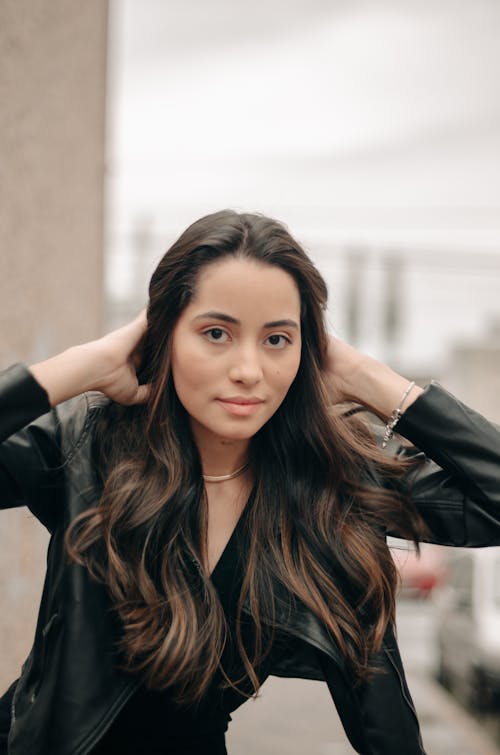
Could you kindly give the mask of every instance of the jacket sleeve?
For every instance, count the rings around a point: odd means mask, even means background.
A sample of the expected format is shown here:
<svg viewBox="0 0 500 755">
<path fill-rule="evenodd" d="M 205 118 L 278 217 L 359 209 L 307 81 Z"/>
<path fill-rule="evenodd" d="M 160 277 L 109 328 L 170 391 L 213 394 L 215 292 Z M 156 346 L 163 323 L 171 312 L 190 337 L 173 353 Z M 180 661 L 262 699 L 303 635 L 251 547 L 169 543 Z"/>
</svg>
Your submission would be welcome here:
<svg viewBox="0 0 500 755">
<path fill-rule="evenodd" d="M 47 394 L 24 365 L 16 364 L 0 373 L 0 508 L 6 508 L 27 505 L 50 530 L 56 502 L 60 492 L 61 471 L 64 465 L 60 449 L 60 437 L 57 410 L 51 409 Z"/>
<path fill-rule="evenodd" d="M 500 545 L 500 430 L 478 413 L 465 405 L 437 383 L 433 381 L 402 416 L 396 430 L 413 444 L 414 448 L 400 446 L 398 453 L 402 455 L 415 455 L 423 461 L 417 472 L 411 473 L 409 479 L 412 500 L 432 533 L 427 541 L 443 545 L 473 547 Z M 388 532 L 389 535 L 401 536 L 396 532 Z"/>
</svg>

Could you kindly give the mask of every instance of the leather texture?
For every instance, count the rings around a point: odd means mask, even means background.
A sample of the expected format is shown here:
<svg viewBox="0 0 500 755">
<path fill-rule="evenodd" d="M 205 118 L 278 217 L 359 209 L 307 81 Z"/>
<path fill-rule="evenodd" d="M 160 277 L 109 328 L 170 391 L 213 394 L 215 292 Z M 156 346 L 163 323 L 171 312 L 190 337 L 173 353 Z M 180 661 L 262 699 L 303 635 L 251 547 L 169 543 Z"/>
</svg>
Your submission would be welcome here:
<svg viewBox="0 0 500 755">
<path fill-rule="evenodd" d="M 27 506 L 51 533 L 45 581 L 33 647 L 19 677 L 2 698 L 0 708 L 10 707 L 8 751 L 12 755 L 87 755 L 135 690 L 135 683 L 117 669 L 113 646 L 118 632 L 104 587 L 89 578 L 85 569 L 66 561 L 62 539 L 68 522 L 99 499 L 100 489 L 91 463 L 95 424 L 109 402 L 101 393 L 83 394 L 50 410 L 46 394 L 23 365 L 15 365 L 0 374 L 0 476 L 0 508 Z M 423 461 L 413 482 L 412 499 L 431 530 L 430 542 L 460 546 L 500 545 L 500 433 L 494 425 L 456 399 L 437 383 L 431 383 L 403 415 L 396 429 L 417 447 L 392 442 L 387 452 L 418 455 Z M 375 660 L 381 670 L 371 681 L 355 685 L 333 640 L 321 623 L 304 607 L 299 607 L 286 619 L 291 636 L 290 653 L 270 671 L 277 676 L 325 679 L 351 745 L 363 755 L 420 755 L 424 753 L 417 719 L 394 634 L 388 629 L 383 648 Z"/>
</svg>

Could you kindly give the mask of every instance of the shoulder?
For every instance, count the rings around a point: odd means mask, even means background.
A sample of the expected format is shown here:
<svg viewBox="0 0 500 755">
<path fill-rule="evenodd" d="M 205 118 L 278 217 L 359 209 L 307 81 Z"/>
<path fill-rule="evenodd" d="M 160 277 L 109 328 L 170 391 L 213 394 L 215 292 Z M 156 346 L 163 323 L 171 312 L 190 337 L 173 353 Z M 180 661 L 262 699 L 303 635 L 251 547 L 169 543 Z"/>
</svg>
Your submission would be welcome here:
<svg viewBox="0 0 500 755">
<path fill-rule="evenodd" d="M 40 440 L 58 445 L 62 442 L 69 443 L 78 439 L 89 429 L 99 416 L 111 402 L 106 396 L 98 392 L 89 392 L 74 397 L 54 407 L 50 406 L 48 396 L 45 390 L 36 380 L 27 367 L 21 363 L 17 363 L 0 372 L 0 441 L 4 448 L 26 444 L 31 440 Z"/>
<path fill-rule="evenodd" d="M 13 435 L 9 437 L 7 441 L 2 444 L 2 449 L 6 454 L 10 447 L 17 453 L 22 447 L 32 447 L 43 457 L 48 466 L 58 467 L 70 461 L 74 454 L 93 438 L 100 418 L 112 403 L 105 395 L 95 392 L 78 395 L 53 407 Z"/>
<path fill-rule="evenodd" d="M 51 412 L 52 416 L 51 421 L 55 428 L 59 437 L 61 447 L 66 457 L 71 456 L 80 446 L 93 437 L 99 419 L 107 412 L 113 403 L 108 397 L 101 393 L 93 391 L 81 394 L 62 403 L 53 408 Z"/>
</svg>

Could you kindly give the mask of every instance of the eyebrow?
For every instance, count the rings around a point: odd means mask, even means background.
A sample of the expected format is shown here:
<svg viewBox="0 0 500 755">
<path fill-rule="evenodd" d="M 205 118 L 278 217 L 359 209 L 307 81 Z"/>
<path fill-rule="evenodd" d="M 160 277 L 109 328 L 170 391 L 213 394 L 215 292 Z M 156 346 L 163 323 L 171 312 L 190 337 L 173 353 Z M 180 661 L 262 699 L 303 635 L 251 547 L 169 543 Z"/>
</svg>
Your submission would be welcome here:
<svg viewBox="0 0 500 755">
<path fill-rule="evenodd" d="M 216 311 L 209 311 L 196 316 L 193 320 L 208 319 L 215 319 L 230 323 L 232 324 L 241 325 L 241 321 L 225 313 Z M 290 327 L 298 329 L 298 323 L 291 319 L 282 319 L 264 323 L 263 328 L 279 327 Z"/>
</svg>

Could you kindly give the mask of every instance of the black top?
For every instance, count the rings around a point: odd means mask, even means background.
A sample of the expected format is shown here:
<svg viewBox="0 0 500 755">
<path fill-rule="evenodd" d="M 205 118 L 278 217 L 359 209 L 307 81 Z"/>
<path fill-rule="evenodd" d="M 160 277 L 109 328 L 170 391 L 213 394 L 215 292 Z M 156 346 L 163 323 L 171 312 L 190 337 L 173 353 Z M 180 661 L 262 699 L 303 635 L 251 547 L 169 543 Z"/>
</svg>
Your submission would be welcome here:
<svg viewBox="0 0 500 755">
<path fill-rule="evenodd" d="M 132 684 L 113 670 L 115 627 L 106 590 L 92 579 L 82 579 L 81 571 L 69 563 L 61 534 L 68 515 L 72 519 L 97 500 L 102 490 L 93 473 L 93 448 L 97 424 L 110 400 L 98 393 L 75 397 L 50 411 L 45 391 L 34 387 L 35 380 L 25 367 L 15 366 L 0 374 L 0 438 L 8 438 L 0 447 L 0 508 L 28 505 L 30 510 L 54 535 L 48 553 L 47 574 L 30 661 L 23 666 L 20 677 L 0 700 L 0 710 L 8 710 L 3 722 L 10 731 L 10 750 L 17 755 L 63 755 L 87 752 Z M 474 547 L 500 545 L 500 446 L 498 429 L 434 383 L 404 412 L 397 429 L 428 457 L 412 481 L 412 502 L 430 529 L 429 541 L 440 545 Z M 283 607 L 280 595 L 285 586 L 276 583 L 276 615 L 297 642 L 275 655 L 271 673 L 286 677 L 325 678 L 350 741 L 357 752 L 379 751 L 387 755 L 422 755 L 421 737 L 392 628 L 386 630 L 383 650 L 371 659 L 381 671 L 359 685 L 345 667 L 337 642 L 310 608 L 297 601 Z M 404 459 L 418 453 L 395 440 L 388 452 Z M 399 522 L 388 523 L 387 535 L 399 534 Z M 53 620 L 59 613 L 64 599 L 64 624 Z M 348 591 L 349 586 L 342 577 L 337 588 Z M 389 482 L 377 474 L 377 485 Z M 224 710 L 234 710 L 224 702 Z"/>
<path fill-rule="evenodd" d="M 139 688 L 121 711 L 96 748 L 92 751 L 92 755 L 109 755 L 116 752 L 122 755 L 135 755 L 144 753 L 148 755 L 202 755 L 221 755 L 225 754 L 224 735 L 231 717 L 230 713 L 247 698 L 230 688 L 221 689 L 222 675 L 218 670 L 209 690 L 199 705 L 191 708 L 181 707 L 173 701 L 169 690 L 161 692 Z M 252 495 L 237 523 L 233 532 L 210 577 L 218 593 L 228 624 L 229 634 L 222 660 L 224 670 L 239 674 L 243 671 L 242 663 L 238 663 L 234 633 L 238 601 L 243 575 L 240 561 L 243 550 L 244 521 L 253 499 Z M 267 677 L 271 654 L 267 658 L 257 671 L 261 683 Z M 242 628 L 243 638 L 252 630 L 248 621 Z"/>
</svg>

